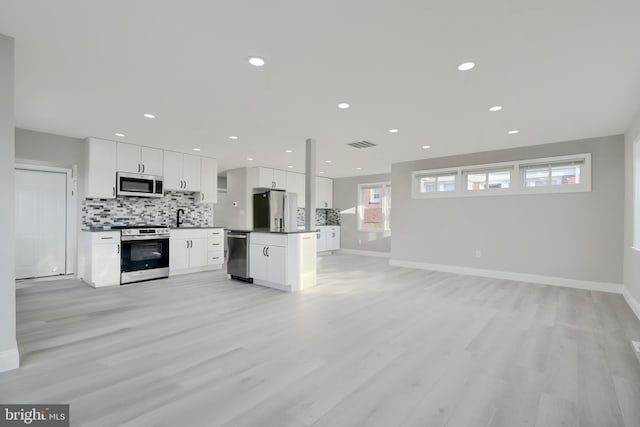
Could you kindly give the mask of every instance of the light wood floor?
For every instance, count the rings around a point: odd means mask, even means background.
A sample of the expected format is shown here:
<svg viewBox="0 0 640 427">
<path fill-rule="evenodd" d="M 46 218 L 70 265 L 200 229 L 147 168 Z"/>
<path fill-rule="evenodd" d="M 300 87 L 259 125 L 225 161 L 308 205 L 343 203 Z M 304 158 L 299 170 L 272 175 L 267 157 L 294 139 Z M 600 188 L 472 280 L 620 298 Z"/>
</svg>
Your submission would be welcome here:
<svg viewBox="0 0 640 427">
<path fill-rule="evenodd" d="M 527 426 L 640 427 L 640 365 L 629 340 L 640 340 L 640 323 L 619 295 L 391 267 L 382 259 L 343 255 L 320 258 L 319 286 L 300 294 L 285 294 L 274 290 L 227 280 L 223 272 L 198 274 L 98 291 L 72 280 L 41 283 L 17 290 L 18 332 L 22 368 L 0 375 L 0 403 L 70 403 L 73 426 L 397 426 Z"/>
</svg>

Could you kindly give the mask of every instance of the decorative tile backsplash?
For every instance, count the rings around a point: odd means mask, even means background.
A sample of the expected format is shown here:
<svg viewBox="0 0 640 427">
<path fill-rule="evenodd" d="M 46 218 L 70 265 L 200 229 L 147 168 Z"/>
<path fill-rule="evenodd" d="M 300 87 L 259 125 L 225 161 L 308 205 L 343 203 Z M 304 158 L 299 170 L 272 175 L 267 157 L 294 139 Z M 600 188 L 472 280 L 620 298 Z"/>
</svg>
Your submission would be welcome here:
<svg viewBox="0 0 640 427">
<path fill-rule="evenodd" d="M 316 209 L 316 225 L 340 225 L 340 211 L 336 209 Z M 305 208 L 297 208 L 297 216 L 298 226 L 305 226 Z"/>
<path fill-rule="evenodd" d="M 137 226 L 152 225 L 175 226 L 177 210 L 181 208 L 185 211 L 183 225 L 188 226 L 213 227 L 213 206 L 209 204 L 195 204 L 195 194 L 189 193 L 166 191 L 164 198 L 130 197 L 119 197 L 115 199 L 85 199 L 82 203 L 82 227 L 121 226 Z"/>
</svg>

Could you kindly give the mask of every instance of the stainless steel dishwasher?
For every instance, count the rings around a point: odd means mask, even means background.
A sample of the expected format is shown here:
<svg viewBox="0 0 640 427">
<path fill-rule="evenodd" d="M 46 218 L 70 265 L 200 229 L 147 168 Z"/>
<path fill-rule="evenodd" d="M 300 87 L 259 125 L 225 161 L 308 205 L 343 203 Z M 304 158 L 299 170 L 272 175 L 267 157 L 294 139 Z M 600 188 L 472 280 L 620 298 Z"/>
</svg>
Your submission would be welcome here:
<svg viewBox="0 0 640 427">
<path fill-rule="evenodd" d="M 253 282 L 253 281 L 249 274 L 249 264 L 250 232 L 240 231 L 229 231 L 227 234 L 227 246 L 228 250 L 227 269 L 228 278 L 236 279 L 248 282 Z"/>
</svg>

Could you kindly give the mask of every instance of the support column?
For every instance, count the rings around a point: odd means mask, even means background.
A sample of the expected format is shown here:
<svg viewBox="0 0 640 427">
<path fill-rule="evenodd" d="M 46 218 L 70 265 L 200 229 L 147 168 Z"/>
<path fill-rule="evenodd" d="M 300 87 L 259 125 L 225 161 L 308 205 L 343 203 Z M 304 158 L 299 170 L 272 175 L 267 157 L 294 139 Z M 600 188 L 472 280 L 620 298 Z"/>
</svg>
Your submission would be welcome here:
<svg viewBox="0 0 640 427">
<path fill-rule="evenodd" d="M 316 158 L 316 141 L 313 139 L 306 139 L 305 164 L 305 230 L 310 231 L 316 229 L 316 177 L 317 173 Z"/>
<path fill-rule="evenodd" d="M 4 201 L 0 212 L 0 223 L 3 227 L 3 237 L 0 241 L 0 372 L 14 369 L 19 367 L 19 357 L 16 339 L 15 263 L 15 239 L 14 235 L 15 185 L 14 180 L 15 146 L 14 95 L 14 42 L 13 38 L 0 34 L 0 183 L 0 200 Z"/>
</svg>

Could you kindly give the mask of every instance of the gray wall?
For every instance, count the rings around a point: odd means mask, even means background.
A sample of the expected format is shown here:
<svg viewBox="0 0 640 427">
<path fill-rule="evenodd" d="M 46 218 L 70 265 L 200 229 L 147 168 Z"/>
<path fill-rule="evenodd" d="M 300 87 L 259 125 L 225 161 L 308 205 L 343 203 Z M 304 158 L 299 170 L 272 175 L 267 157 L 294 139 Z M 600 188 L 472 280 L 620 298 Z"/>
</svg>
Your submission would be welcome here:
<svg viewBox="0 0 640 427">
<path fill-rule="evenodd" d="M 640 301 L 640 252 L 632 249 L 634 229 L 633 223 L 634 215 L 634 170 L 633 147 L 634 142 L 640 139 L 640 115 L 639 113 L 625 135 L 625 196 L 624 207 L 625 211 L 624 228 L 624 284 L 628 292 L 638 301 Z"/>
<path fill-rule="evenodd" d="M 623 215 L 624 145 L 622 135 L 590 139 L 399 163 L 392 165 L 393 205 L 392 225 L 393 235 L 391 245 L 392 259 L 491 270 L 612 283 L 622 283 L 623 259 Z M 584 153 L 592 153 L 592 191 L 588 193 L 573 193 L 429 199 L 411 199 L 411 171 L 430 169 Z M 475 256 L 476 249 L 483 253 L 479 258 Z"/>
<path fill-rule="evenodd" d="M 3 236 L 0 240 L 0 371 L 17 368 L 16 319 L 14 257 L 15 246 L 14 241 L 14 161 L 15 157 L 14 150 L 14 42 L 12 38 L 0 35 L 0 183 L 0 199 L 4 202 L 0 212 L 0 223 L 3 227 Z"/>
<path fill-rule="evenodd" d="M 358 184 L 384 182 L 391 181 L 391 174 L 381 174 L 379 175 L 373 175 L 343 178 L 334 179 L 333 188 L 333 202 L 334 208 L 339 209 L 341 213 L 341 248 L 381 252 L 390 252 L 391 248 L 391 232 L 358 232 L 357 224 Z M 392 184 L 392 219 L 394 214 L 394 190 Z M 392 223 L 392 233 L 394 227 Z"/>
</svg>

